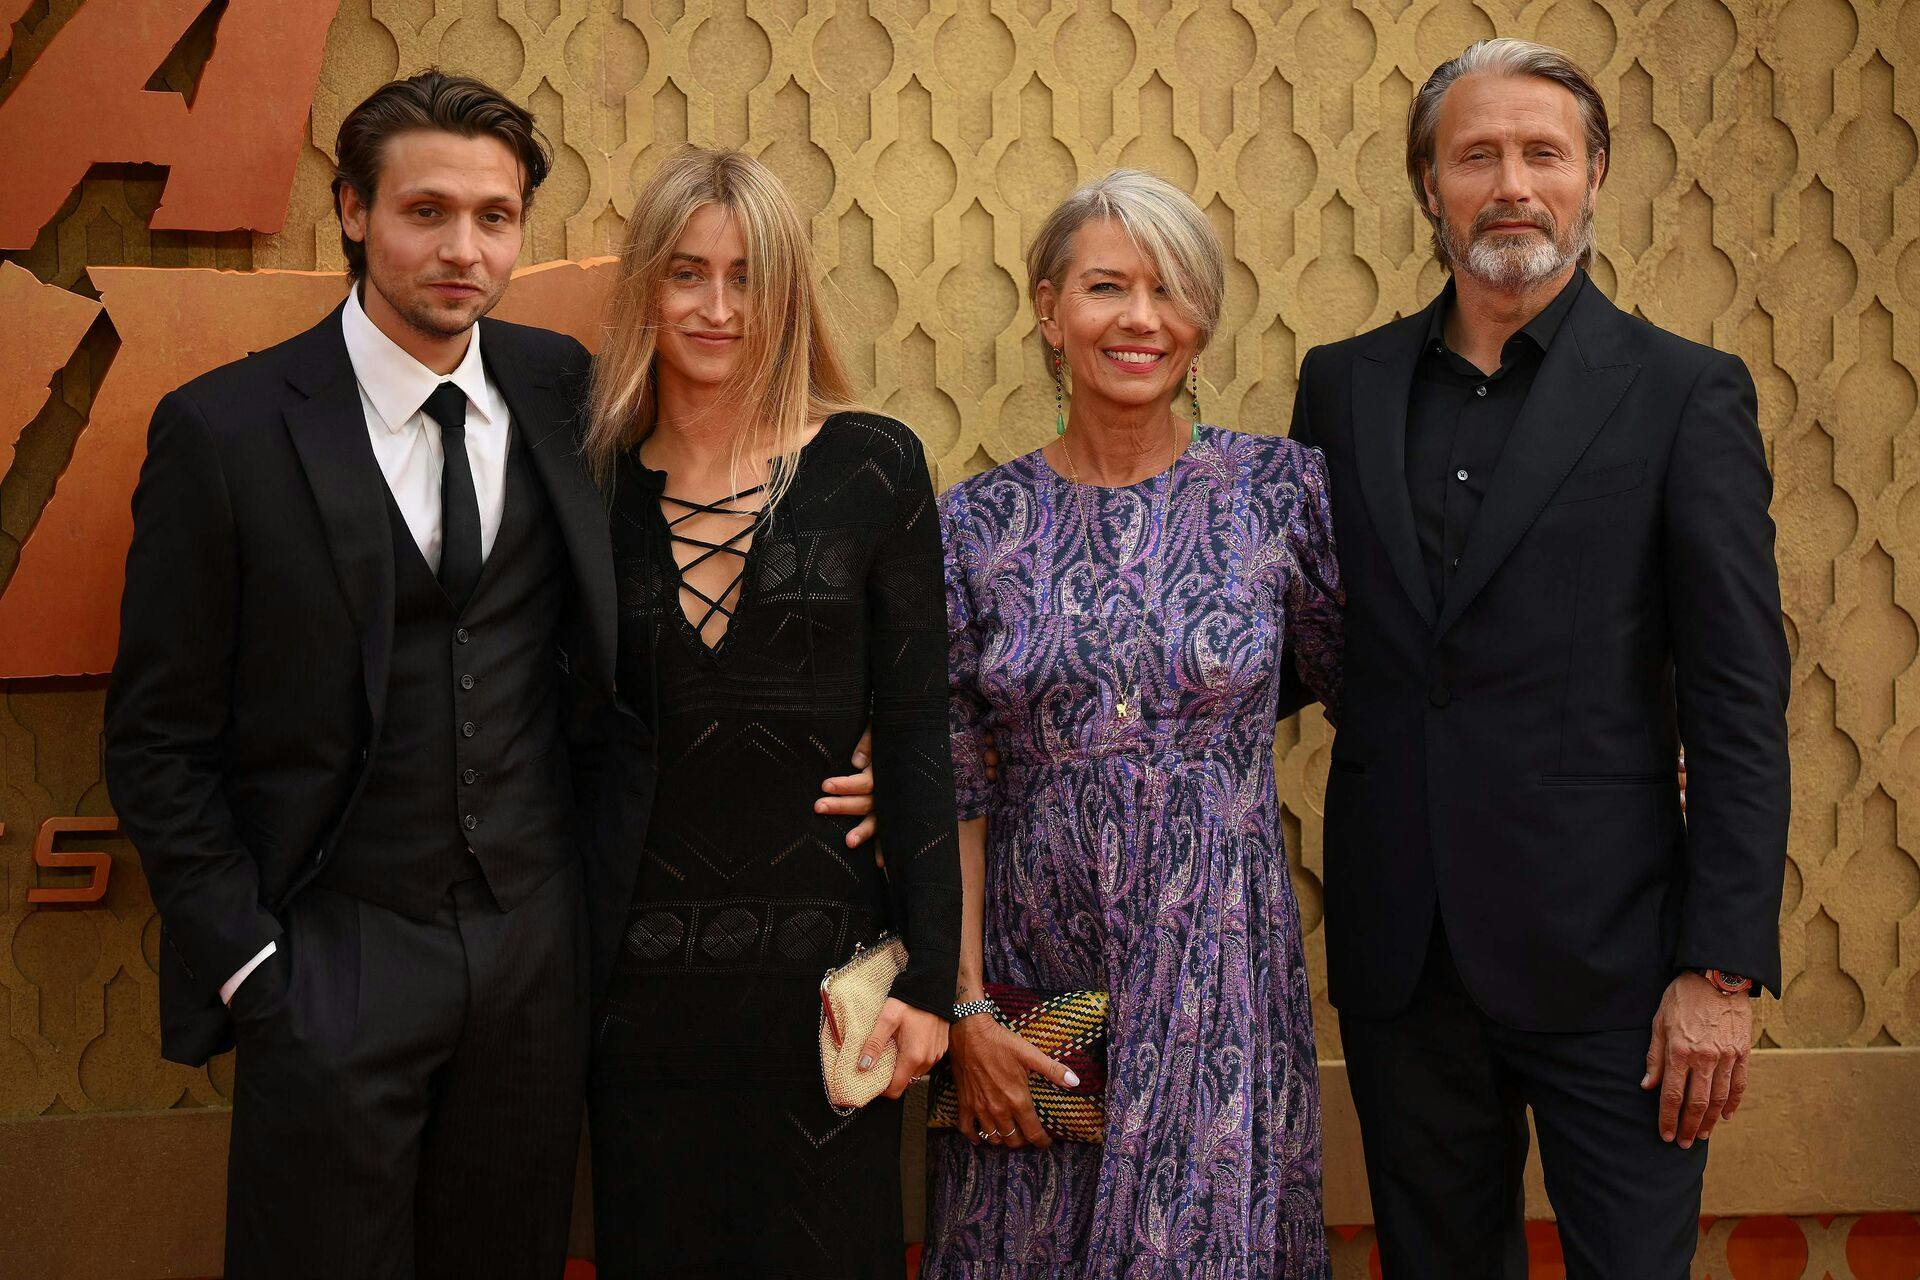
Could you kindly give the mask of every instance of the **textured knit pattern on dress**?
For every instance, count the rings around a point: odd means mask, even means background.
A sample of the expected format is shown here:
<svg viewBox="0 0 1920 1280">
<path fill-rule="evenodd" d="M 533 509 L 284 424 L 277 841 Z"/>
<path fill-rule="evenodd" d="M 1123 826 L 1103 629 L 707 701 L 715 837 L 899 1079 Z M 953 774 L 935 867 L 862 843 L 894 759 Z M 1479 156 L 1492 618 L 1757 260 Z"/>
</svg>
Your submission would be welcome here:
<svg viewBox="0 0 1920 1280">
<path fill-rule="evenodd" d="M 607 1134 L 633 1135 L 594 1158 L 623 1164 L 619 1180 L 638 1189 L 626 1225 L 648 1254 L 647 1276 L 816 1276 L 828 1280 L 899 1274 L 898 1104 L 877 1103 L 845 1120 L 827 1108 L 816 1045 L 820 977 L 886 929 L 900 933 L 911 955 L 893 993 L 918 1007 L 944 1013 L 952 999 L 957 963 L 959 881 L 946 706 L 946 632 L 937 509 L 922 449 L 910 428 L 883 416 L 838 414 L 805 447 L 788 497 L 754 532 L 734 617 L 716 645 L 705 644 L 683 611 L 661 498 L 669 478 L 631 464 L 617 477 L 612 516 L 621 620 L 618 680 L 623 697 L 658 725 L 658 790 L 625 941 L 597 1027 L 596 1106 Z M 824 778 L 847 772 L 860 734 L 871 722 L 884 872 L 870 846 L 850 851 L 843 840 L 854 820 L 813 812 Z"/>
<path fill-rule="evenodd" d="M 1190 449 L 1164 474 L 1122 489 L 1071 485 L 1036 452 L 954 486 L 941 503 L 947 550 L 952 738 L 962 815 L 988 817 L 985 980 L 1053 990 L 1104 988 L 1112 998 L 1106 1142 L 1014 1151 L 930 1135 L 927 1280 L 1286 1280 L 1326 1276 L 1319 1103 L 1308 983 L 1272 768 L 1282 649 L 1330 708 L 1338 705 L 1342 606 L 1322 456 L 1290 441 L 1202 427 Z M 989 730 L 1001 756 L 999 782 L 987 783 L 981 753 Z M 1115 712 L 1127 685 L 1142 704 L 1125 718 Z"/>
</svg>

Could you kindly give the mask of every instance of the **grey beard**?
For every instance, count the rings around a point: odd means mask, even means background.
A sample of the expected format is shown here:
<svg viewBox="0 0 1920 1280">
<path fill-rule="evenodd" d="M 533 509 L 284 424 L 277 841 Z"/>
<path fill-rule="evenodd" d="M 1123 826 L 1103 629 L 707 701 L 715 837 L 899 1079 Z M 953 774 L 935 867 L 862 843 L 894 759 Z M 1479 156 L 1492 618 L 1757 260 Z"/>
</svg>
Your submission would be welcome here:
<svg viewBox="0 0 1920 1280">
<path fill-rule="evenodd" d="M 1572 233 L 1563 240 L 1548 234 L 1531 241 L 1482 237 L 1463 247 L 1451 226 L 1446 227 L 1449 254 L 1458 269 L 1499 290 L 1525 289 L 1549 279 L 1582 257 L 1591 245 L 1593 233 L 1591 207 L 1583 207 Z"/>
</svg>

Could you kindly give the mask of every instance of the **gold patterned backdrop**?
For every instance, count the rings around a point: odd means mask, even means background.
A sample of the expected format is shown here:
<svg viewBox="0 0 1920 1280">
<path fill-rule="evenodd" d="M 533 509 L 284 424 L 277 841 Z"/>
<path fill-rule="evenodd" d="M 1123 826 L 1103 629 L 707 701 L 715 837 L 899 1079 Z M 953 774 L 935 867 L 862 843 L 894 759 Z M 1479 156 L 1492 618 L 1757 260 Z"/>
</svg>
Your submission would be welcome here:
<svg viewBox="0 0 1920 1280">
<path fill-rule="evenodd" d="M 1051 394 L 1022 294 L 1021 252 L 1039 217 L 1077 181 L 1122 164 L 1147 167 L 1191 189 L 1231 249 L 1224 329 L 1201 366 L 1207 418 L 1251 430 L 1283 431 L 1303 352 L 1420 307 L 1441 284 L 1402 173 L 1403 120 L 1412 91 L 1436 63 L 1482 35 L 1523 35 L 1567 48 L 1593 73 L 1615 116 L 1613 168 L 1598 205 L 1596 279 L 1620 304 L 1685 335 L 1740 353 L 1755 375 L 1770 458 L 1793 674 L 1794 817 L 1782 929 L 1788 987 L 1760 1006 L 1761 1047 L 1920 1045 L 1920 432 L 1914 428 L 1920 352 L 1920 219 L 1914 123 L 1920 120 L 1920 0 L 893 0 L 344 0 L 334 21 L 285 230 L 278 236 L 148 232 L 163 170 L 101 165 L 30 250 L 6 254 L 45 281 L 86 292 L 85 265 L 333 268 L 342 265 L 327 190 L 330 144 L 342 114 L 379 82 L 430 64 L 478 72 L 533 108 L 552 140 L 557 163 L 535 206 L 525 262 L 611 253 L 640 178 L 681 141 L 744 145 L 779 171 L 808 215 L 870 398 L 920 431 L 945 483 L 1040 445 L 1051 429 Z M 98 681 L 0 684 L 0 1020 L 0 1116 L 220 1104 L 229 1085 L 225 1063 L 197 1072 L 158 1061 L 152 907 L 123 843 L 108 898 L 97 910 L 27 910 L 33 833 L 44 816 L 108 812 L 100 770 Z M 0 584 L 65 465 L 115 341 L 102 317 L 27 432 L 0 489 Z M 1317 993 L 1322 1056 L 1339 1056 L 1336 1024 L 1325 1014 L 1318 820 L 1329 733 L 1312 715 L 1281 727 L 1277 757 Z M 80 1 L 31 0 L 0 72 L 3 96 Z M 189 89 L 215 38 L 217 5 L 157 73 L 153 87 Z"/>
</svg>

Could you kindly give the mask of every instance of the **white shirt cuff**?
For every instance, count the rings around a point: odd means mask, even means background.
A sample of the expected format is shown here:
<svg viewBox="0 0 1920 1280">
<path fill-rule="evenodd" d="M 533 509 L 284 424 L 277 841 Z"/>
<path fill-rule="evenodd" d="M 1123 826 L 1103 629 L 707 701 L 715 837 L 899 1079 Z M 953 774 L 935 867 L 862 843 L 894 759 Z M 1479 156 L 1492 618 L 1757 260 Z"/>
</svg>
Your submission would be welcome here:
<svg viewBox="0 0 1920 1280">
<path fill-rule="evenodd" d="M 222 1004 L 229 1004 L 233 995 L 248 976 L 261 964 L 276 951 L 277 946 L 276 942 L 270 942 L 244 966 L 229 978 L 220 989 L 219 993 Z"/>
</svg>

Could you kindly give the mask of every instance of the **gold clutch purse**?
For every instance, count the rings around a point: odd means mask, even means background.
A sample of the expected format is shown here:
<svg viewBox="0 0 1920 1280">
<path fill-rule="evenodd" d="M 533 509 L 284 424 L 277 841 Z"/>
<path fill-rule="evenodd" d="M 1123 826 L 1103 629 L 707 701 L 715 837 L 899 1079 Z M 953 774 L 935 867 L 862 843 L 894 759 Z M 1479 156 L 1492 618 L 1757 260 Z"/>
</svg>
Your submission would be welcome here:
<svg viewBox="0 0 1920 1280">
<path fill-rule="evenodd" d="M 887 933 L 870 946 L 858 946 L 849 962 L 824 974 L 820 987 L 819 1046 L 822 1076 L 829 1103 L 838 1114 L 849 1115 L 881 1094 L 890 1082 L 898 1051 L 890 1044 L 866 1072 L 858 1071 L 858 1056 L 875 1027 L 892 984 L 907 962 L 907 950 L 899 938 Z"/>
</svg>

